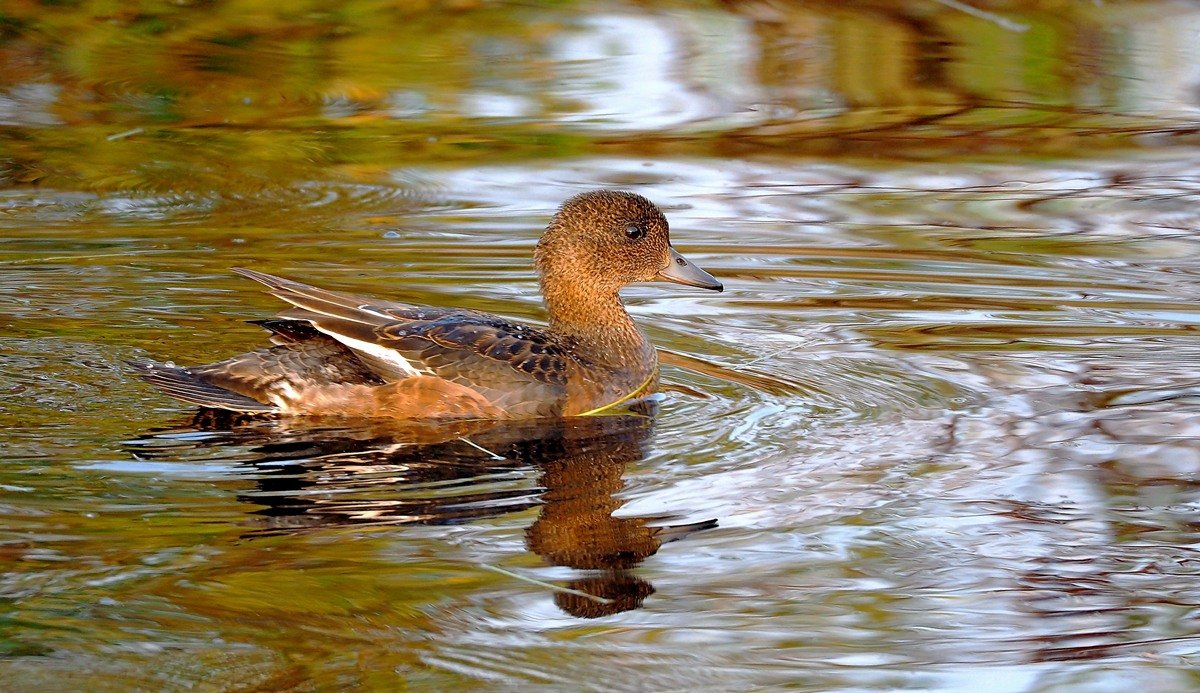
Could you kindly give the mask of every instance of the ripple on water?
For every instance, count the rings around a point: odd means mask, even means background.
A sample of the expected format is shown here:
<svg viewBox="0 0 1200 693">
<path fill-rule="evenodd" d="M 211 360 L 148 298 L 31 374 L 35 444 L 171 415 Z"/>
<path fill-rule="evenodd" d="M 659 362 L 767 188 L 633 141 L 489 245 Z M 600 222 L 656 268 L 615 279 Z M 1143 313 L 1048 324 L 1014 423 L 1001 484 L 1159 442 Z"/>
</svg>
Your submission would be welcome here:
<svg viewBox="0 0 1200 693">
<path fill-rule="evenodd" d="M 40 227 L 46 230 L 79 224 L 98 224 L 107 227 L 143 227 L 153 223 L 252 226 L 269 226 L 288 217 L 304 218 L 306 223 L 348 224 L 357 218 L 394 217 L 444 208 L 454 204 L 434 191 L 408 185 L 300 181 L 290 185 L 259 182 L 242 191 L 229 185 L 164 191 L 155 190 L 151 181 L 135 178 L 98 184 L 105 192 L 90 194 L 65 191 L 10 192 L 0 199 L 0 222 L 24 233 Z"/>
<path fill-rule="evenodd" d="M 1197 485 L 1194 242 L 1171 227 L 1192 224 L 1186 210 L 1141 201 L 1191 191 L 1194 163 L 1189 157 L 1144 161 L 1135 176 L 1126 162 L 974 167 L 947 174 L 922 166 L 812 165 L 785 162 L 613 159 L 382 173 L 368 183 L 298 183 L 263 189 L 110 192 L 12 195 L 0 219 L 21 232 L 0 242 L 0 295 L 10 333 L 0 367 L 0 422 L 9 432 L 0 508 L 10 527 L 0 549 L 15 558 L 0 587 L 28 622 L 73 629 L 22 634 L 24 646 L 87 656 L 104 643 L 121 663 L 140 661 L 147 647 L 198 653 L 179 666 L 225 655 L 271 671 L 276 657 L 299 652 L 329 680 L 357 680 L 343 653 L 353 650 L 385 670 L 422 673 L 441 683 L 482 679 L 504 687 L 531 681 L 557 685 L 602 674 L 614 688 L 784 686 L 805 675 L 813 687 L 955 687 L 987 671 L 1018 688 L 1115 679 L 1064 664 L 1144 670 L 1147 661 L 1184 665 L 1195 651 Z M 662 349 L 667 394 L 658 419 L 606 429 L 388 431 L 347 425 L 204 430 L 120 368 L 120 360 L 147 352 L 187 364 L 264 344 L 259 332 L 237 321 L 269 315 L 278 305 L 224 272 L 242 261 L 270 263 L 320 284 L 438 304 L 460 303 L 537 319 L 528 261 L 539 223 L 568 194 L 599 185 L 630 186 L 666 204 L 676 246 L 728 283 L 720 296 L 661 285 L 629 292 L 631 308 Z M 68 224 L 106 231 L 64 245 Z M 117 603 L 63 616 L 64 605 Z M 1172 668 L 1147 674 L 1175 684 Z M 613 574 L 601 560 L 630 564 Z"/>
</svg>

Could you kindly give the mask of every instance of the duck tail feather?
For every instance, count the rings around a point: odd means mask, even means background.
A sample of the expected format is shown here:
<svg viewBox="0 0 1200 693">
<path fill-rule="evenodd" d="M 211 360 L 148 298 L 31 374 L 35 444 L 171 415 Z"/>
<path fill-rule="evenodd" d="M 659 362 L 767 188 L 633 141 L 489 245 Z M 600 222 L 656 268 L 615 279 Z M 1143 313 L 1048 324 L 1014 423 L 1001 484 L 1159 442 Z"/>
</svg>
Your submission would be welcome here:
<svg viewBox="0 0 1200 693">
<path fill-rule="evenodd" d="M 141 377 L 157 387 L 167 394 L 186 402 L 209 408 L 251 413 L 278 413 L 278 408 L 226 389 L 205 380 L 188 368 L 171 366 L 150 361 L 128 361 L 127 363 L 136 370 Z"/>
</svg>

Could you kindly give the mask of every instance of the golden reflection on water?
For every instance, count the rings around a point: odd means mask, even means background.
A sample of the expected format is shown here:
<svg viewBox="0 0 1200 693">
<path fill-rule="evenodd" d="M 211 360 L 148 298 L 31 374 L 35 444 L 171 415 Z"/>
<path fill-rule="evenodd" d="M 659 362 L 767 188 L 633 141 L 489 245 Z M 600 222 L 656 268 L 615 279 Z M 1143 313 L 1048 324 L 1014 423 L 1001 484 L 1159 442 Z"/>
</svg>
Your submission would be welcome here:
<svg viewBox="0 0 1200 693">
<path fill-rule="evenodd" d="M 266 3 L 248 21 L 234 6 L 164 5 L 136 13 L 114 12 L 102 2 L 62 7 L 18 4 L 7 9 L 0 94 L 0 135 L 10 151 L 4 176 L 12 182 L 100 191 L 183 192 L 207 189 L 251 197 L 311 174 L 375 183 L 401 161 L 475 162 L 586 154 L 739 156 L 773 152 L 786 156 L 890 155 L 939 160 L 955 155 L 1004 156 L 1015 152 L 1068 155 L 1087 149 L 1194 138 L 1195 13 L 1186 4 L 1117 2 L 1098 5 L 1024 2 L 1008 7 L 1023 32 L 938 4 L 859 3 L 849 12 L 834 4 L 738 2 L 722 8 L 670 3 L 646 13 L 596 2 L 563 7 L 488 3 L 429 11 L 368 0 L 301 15 Z"/>
<path fill-rule="evenodd" d="M 445 688 L 469 685 L 691 689 L 795 688 L 1194 689 L 1197 648 L 1198 310 L 1197 8 L 1186 2 L 970 2 L 983 16 L 941 2 L 485 3 L 435 5 L 356 0 L 333 7 L 258 3 L 145 4 L 134 9 L 87 1 L 63 4 L 15 2 L 0 8 L 0 650 L 0 673 L 20 688 Z M 629 187 L 664 205 L 676 246 L 727 283 L 726 294 L 700 297 L 659 285 L 628 290 L 630 308 L 664 354 L 662 415 L 529 427 L 385 430 L 354 424 L 216 426 L 179 422 L 185 410 L 130 378 L 123 361 L 156 353 L 190 364 L 245 350 L 277 304 L 226 270 L 245 263 L 363 294 L 543 319 L 528 256 L 551 210 L 570 194 L 594 187 Z"/>
</svg>

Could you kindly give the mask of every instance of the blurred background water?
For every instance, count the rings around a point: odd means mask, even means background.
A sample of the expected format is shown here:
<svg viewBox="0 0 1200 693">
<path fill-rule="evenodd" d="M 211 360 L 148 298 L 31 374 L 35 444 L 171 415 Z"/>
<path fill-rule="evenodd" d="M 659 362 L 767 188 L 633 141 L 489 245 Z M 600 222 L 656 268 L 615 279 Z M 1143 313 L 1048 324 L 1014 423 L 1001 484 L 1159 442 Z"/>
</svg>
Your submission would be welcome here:
<svg viewBox="0 0 1200 693">
<path fill-rule="evenodd" d="M 9 690 L 444 688 L 697 689 L 1194 690 L 1200 653 L 1200 309 L 1200 7 L 1167 1 L 607 2 L 40 2 L 17 0 L 0 9 L 0 671 Z M 566 196 L 595 187 L 631 188 L 664 206 L 680 249 L 727 284 L 719 297 L 661 284 L 628 290 L 629 307 L 663 352 L 666 397 L 639 416 L 509 426 L 211 425 L 131 376 L 123 360 L 148 356 L 191 364 L 262 345 L 260 330 L 245 323 L 282 307 L 226 268 L 243 264 L 358 293 L 543 319 L 529 256 L 546 219 Z"/>
</svg>

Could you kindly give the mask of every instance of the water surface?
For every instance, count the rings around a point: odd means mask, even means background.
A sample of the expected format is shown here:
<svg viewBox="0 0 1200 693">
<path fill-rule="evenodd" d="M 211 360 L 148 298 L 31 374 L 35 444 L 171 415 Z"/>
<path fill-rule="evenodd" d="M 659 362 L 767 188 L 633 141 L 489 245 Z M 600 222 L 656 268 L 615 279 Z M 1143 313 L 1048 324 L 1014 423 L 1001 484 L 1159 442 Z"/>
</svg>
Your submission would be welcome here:
<svg viewBox="0 0 1200 693">
<path fill-rule="evenodd" d="M 1174 2 L 1008 3 L 1005 16 L 974 16 L 938 3 L 815 3 L 472 5 L 421 13 L 365 0 L 299 14 L 264 5 L 249 22 L 234 5 L 173 6 L 127 15 L 89 4 L 5 9 L 0 38 L 0 672 L 18 689 L 441 687 L 659 689 L 798 689 L 1187 690 L 1197 687 L 1200 471 L 1200 228 L 1195 7 Z M 628 306 L 665 355 L 663 400 L 627 416 L 509 426 L 384 426 L 366 421 L 221 425 L 151 390 L 122 364 L 133 357 L 200 363 L 263 344 L 256 320 L 282 306 L 227 268 L 241 264 L 347 291 L 543 320 L 529 258 L 541 228 L 563 198 L 594 187 L 631 188 L 664 206 L 678 248 L 727 284 L 720 296 L 665 284 L 628 289 Z"/>
</svg>

